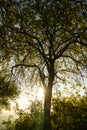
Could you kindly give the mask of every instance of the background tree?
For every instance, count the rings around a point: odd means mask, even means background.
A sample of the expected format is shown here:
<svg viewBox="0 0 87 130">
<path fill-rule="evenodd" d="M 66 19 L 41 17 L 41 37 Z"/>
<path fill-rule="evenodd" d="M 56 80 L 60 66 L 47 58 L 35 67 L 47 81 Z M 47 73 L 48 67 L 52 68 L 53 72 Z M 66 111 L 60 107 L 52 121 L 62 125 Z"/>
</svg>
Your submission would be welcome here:
<svg viewBox="0 0 87 130">
<path fill-rule="evenodd" d="M 59 95 L 52 99 L 51 122 L 51 129 L 54 130 L 86 130 L 87 128 L 87 97 L 83 96 L 73 95 L 68 96 L 70 97 L 62 97 L 62 99 Z M 22 129 L 31 130 L 42 130 L 43 118 L 43 112 L 42 103 L 38 101 L 37 102 L 33 102 L 29 109 L 24 110 L 20 110 L 17 106 L 16 110 L 15 108 L 17 116 L 15 120 L 12 120 L 12 119 L 11 115 L 8 119 L 8 120 L 3 121 L 3 125 L 5 126 L 5 130 L 24 130 Z"/>
<path fill-rule="evenodd" d="M 68 130 L 80 130 L 78 129 L 83 130 L 83 129 L 86 130 L 87 128 L 87 114 L 86 109 L 87 111 L 87 107 L 86 100 L 87 102 L 87 97 L 83 97 L 79 96 L 81 97 L 70 96 L 69 98 L 66 97 L 65 99 L 65 97 L 61 99 L 62 98 L 57 97 L 59 98 L 54 98 L 53 101 L 53 107 L 52 111 L 51 120 L 52 130 L 62 130 L 60 129 L 65 130 L 65 129 Z"/>
<path fill-rule="evenodd" d="M 43 124 L 42 126 L 43 122 L 43 114 L 42 103 L 38 101 L 35 103 L 36 102 L 32 102 L 31 106 L 29 106 L 29 110 L 27 109 L 25 113 L 25 110 L 22 110 L 17 107 L 16 109 L 16 113 L 14 114 L 17 114 L 17 118 L 14 120 L 12 120 L 9 116 L 8 120 L 2 122 L 3 126 L 4 124 L 6 128 L 6 130 L 24 130 L 22 129 L 26 130 L 24 129 L 29 130 L 42 130 Z"/>
<path fill-rule="evenodd" d="M 15 99 L 15 97 L 16 99 L 19 94 L 19 90 L 17 86 L 17 84 L 12 81 L 10 81 L 4 78 L 7 78 L 5 77 L 0 76 L 0 109 L 5 108 L 10 108 L 10 101 Z"/>
<path fill-rule="evenodd" d="M 27 78 L 28 76 L 28 81 L 32 79 L 32 75 L 34 80 L 32 80 L 36 82 L 40 81 L 42 84 L 44 88 L 44 126 L 43 130 L 50 130 L 50 111 L 51 105 L 52 89 L 54 85 L 57 82 L 60 86 L 60 82 L 65 83 L 79 81 L 80 77 L 79 75 L 80 73 L 83 78 L 83 74 L 82 71 L 84 66 L 85 68 L 87 64 L 86 60 L 87 58 L 86 53 L 87 55 L 87 46 L 86 39 L 87 41 L 86 32 L 87 29 L 86 24 L 86 13 L 87 11 L 86 6 L 86 2 L 82 1 L 81 2 L 75 1 L 64 1 L 56 0 L 58 1 L 53 0 L 49 1 L 45 0 L 44 1 L 40 1 L 34 0 L 36 1 L 28 0 L 24 1 L 18 0 L 19 1 L 13 0 L 15 1 L 11 0 L 9 1 L 7 0 L 2 0 L 0 6 L 1 6 L 0 13 L 1 13 L 0 18 L 1 19 L 0 24 L 0 28 L 1 34 L 0 39 L 1 45 L 0 43 L 1 56 L 6 62 L 11 61 L 12 64 L 9 65 L 12 67 L 11 73 L 18 79 L 23 77 L 23 73 Z"/>
</svg>

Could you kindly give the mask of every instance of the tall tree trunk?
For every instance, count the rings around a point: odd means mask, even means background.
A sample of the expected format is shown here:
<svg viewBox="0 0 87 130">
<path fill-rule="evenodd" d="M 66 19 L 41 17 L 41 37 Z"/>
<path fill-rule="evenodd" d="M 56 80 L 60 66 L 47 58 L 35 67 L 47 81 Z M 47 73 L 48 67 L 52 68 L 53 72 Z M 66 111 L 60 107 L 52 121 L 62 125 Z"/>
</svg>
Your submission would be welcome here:
<svg viewBox="0 0 87 130">
<path fill-rule="evenodd" d="M 50 115 L 51 103 L 52 91 L 52 87 L 48 88 L 50 87 L 47 87 L 45 92 L 44 101 L 44 126 L 43 130 L 51 130 L 50 123 Z"/>
<path fill-rule="evenodd" d="M 48 70 L 49 74 L 48 85 L 49 86 L 45 87 L 45 91 L 44 102 L 44 125 L 43 123 L 44 127 L 43 130 L 51 130 L 50 120 L 50 116 L 51 104 L 52 91 L 53 83 L 55 75 L 54 70 L 54 65 L 52 64 L 51 63 L 52 67 L 51 65 L 50 70 L 48 67 L 49 72 Z"/>
</svg>

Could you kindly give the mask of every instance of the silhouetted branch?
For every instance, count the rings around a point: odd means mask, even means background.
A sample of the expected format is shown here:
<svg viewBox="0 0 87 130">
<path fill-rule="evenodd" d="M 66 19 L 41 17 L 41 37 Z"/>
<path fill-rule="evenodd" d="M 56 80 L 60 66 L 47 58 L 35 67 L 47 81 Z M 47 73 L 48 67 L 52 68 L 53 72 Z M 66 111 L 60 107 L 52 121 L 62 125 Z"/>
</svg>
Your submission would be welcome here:
<svg viewBox="0 0 87 130">
<path fill-rule="evenodd" d="M 75 36 L 77 37 L 71 39 L 68 44 L 67 44 L 61 49 L 60 49 L 54 59 L 56 60 L 57 59 L 62 56 L 62 55 L 66 50 L 71 43 L 77 42 L 78 37 L 79 38 L 86 32 L 87 28 L 85 28 L 82 32 L 77 35 L 79 36 Z"/>
</svg>

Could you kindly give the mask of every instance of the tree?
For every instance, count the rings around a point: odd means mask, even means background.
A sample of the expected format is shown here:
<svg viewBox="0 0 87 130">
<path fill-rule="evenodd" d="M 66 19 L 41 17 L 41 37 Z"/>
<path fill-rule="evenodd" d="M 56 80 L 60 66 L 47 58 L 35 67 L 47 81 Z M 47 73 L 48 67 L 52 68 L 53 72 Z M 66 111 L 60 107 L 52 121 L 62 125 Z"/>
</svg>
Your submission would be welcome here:
<svg viewBox="0 0 87 130">
<path fill-rule="evenodd" d="M 9 108 L 10 107 L 10 101 L 11 101 L 11 99 L 15 99 L 19 95 L 19 91 L 16 83 L 12 81 L 9 81 L 9 80 L 5 79 L 6 77 L 5 76 L 3 77 L 0 75 L 0 109 L 2 109 L 2 108 Z M 0 73 L 1 74 L 1 73 Z"/>
<path fill-rule="evenodd" d="M 27 78 L 28 76 L 28 80 L 31 80 L 33 75 L 33 81 L 41 81 L 42 84 L 44 89 L 44 126 L 43 130 L 50 130 L 50 113 L 51 105 L 52 89 L 54 85 L 57 82 L 60 86 L 60 82 L 65 83 L 70 82 L 74 81 L 75 78 L 80 83 L 78 75 L 81 74 L 83 78 L 82 71 L 83 67 L 85 68 L 87 64 L 86 60 L 87 58 L 86 53 L 87 55 L 86 30 L 87 30 L 86 23 L 86 4 L 84 1 L 78 2 L 80 1 L 64 1 L 56 0 L 58 1 L 53 0 L 49 1 L 45 0 L 34 0 L 36 1 L 28 0 L 23 1 L 19 0 L 3 0 L 5 1 L 1 1 L 1 11 L 0 19 L 1 17 L 0 25 L 1 37 L 0 35 L 1 46 L 0 44 L 1 54 L 2 58 L 3 58 L 7 61 L 14 61 L 14 64 L 11 65 L 12 69 L 11 71 L 15 77 L 17 73 L 18 75 L 16 76 L 22 78 L 24 73 Z"/>
<path fill-rule="evenodd" d="M 87 97 L 81 97 L 81 95 L 78 99 L 78 97 L 70 96 L 70 98 L 65 98 L 65 97 L 61 99 L 59 99 L 59 97 L 53 99 L 53 104 L 52 102 L 53 107 L 51 116 L 51 120 L 52 130 L 62 130 L 60 129 L 65 130 L 65 129 L 68 130 L 80 130 L 78 129 L 83 130 L 83 129 L 86 130 L 87 128 L 87 111 L 86 113 L 87 106 L 86 101 L 87 103 Z"/>
<path fill-rule="evenodd" d="M 69 97 L 62 97 L 62 98 L 58 95 L 57 97 L 52 99 L 52 103 L 51 120 L 51 130 L 80 130 L 86 130 L 87 128 L 87 97 L 82 96 L 84 97 L 79 96 L 79 97 L 75 95 L 75 96 L 73 95 Z M 16 108 L 17 119 L 14 120 L 13 121 L 11 116 L 9 116 L 8 120 L 1 122 L 5 125 L 6 129 L 7 130 L 24 130 L 22 129 L 31 130 L 42 130 L 43 116 L 43 110 L 41 102 L 37 101 L 39 102 L 35 103 L 37 102 L 33 102 L 29 110 L 31 111 L 27 111 L 28 109 L 25 111 L 26 110 L 21 110 L 18 108 Z"/>
<path fill-rule="evenodd" d="M 12 120 L 11 115 L 8 119 L 8 120 L 2 122 L 3 126 L 4 124 L 6 128 L 6 130 L 26 130 L 24 129 L 29 130 L 42 130 L 43 124 L 42 126 L 43 120 L 43 114 L 42 103 L 38 101 L 36 102 L 38 103 L 33 102 L 31 105 L 29 109 L 31 111 L 27 111 L 27 109 L 25 113 L 25 110 L 22 110 L 18 108 L 16 108 L 16 112 L 15 115 L 16 113 L 18 117 L 14 120 Z"/>
</svg>

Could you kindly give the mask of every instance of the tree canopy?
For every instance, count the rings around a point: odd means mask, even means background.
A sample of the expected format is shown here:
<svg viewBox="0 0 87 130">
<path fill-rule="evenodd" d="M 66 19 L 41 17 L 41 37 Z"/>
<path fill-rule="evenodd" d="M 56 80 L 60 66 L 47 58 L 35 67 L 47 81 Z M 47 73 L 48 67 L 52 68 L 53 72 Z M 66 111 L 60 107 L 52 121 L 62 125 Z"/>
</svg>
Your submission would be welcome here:
<svg viewBox="0 0 87 130">
<path fill-rule="evenodd" d="M 23 2 L 19 0 L 20 1 L 16 1 L 10 0 L 12 1 L 1 1 L 1 15 L 0 28 L 1 34 L 0 38 L 1 42 L 0 46 L 1 52 L 1 57 L 7 61 L 11 60 L 18 64 L 14 67 L 23 66 L 27 67 L 26 68 L 30 67 L 34 68 L 32 67 L 38 68 L 34 70 L 34 72 L 38 70 L 39 74 L 42 70 L 44 73 L 45 83 L 48 79 L 48 74 L 50 70 L 48 69 L 52 61 L 53 62 L 56 64 L 54 64 L 55 72 L 58 78 L 65 81 L 63 74 L 65 75 L 65 72 L 75 72 L 75 69 L 76 70 L 80 71 L 79 64 L 81 68 L 81 66 L 86 65 L 86 50 L 87 46 L 86 41 L 87 40 L 86 35 L 86 29 L 87 31 L 86 24 L 86 5 L 84 1 L 82 2 L 75 1 L 75 2 L 71 1 L 67 2 L 59 1 L 27 1 Z"/>
</svg>

